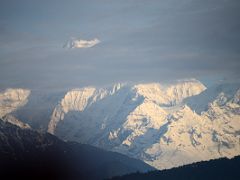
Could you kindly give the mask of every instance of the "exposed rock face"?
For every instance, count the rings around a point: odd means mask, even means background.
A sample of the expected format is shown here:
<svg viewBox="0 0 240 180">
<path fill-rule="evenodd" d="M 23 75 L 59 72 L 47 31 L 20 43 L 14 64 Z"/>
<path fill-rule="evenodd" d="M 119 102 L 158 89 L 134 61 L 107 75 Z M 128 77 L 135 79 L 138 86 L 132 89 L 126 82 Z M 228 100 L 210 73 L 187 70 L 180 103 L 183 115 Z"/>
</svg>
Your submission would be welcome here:
<svg viewBox="0 0 240 180">
<path fill-rule="evenodd" d="M 12 112 L 18 108 L 25 105 L 26 104 L 28 99 L 27 99 L 31 92 L 30 90 L 24 89 L 8 89 L 1 93 L 0 94 L 0 117 L 4 117 L 3 116 Z"/>
<path fill-rule="evenodd" d="M 2 119 L 2 121 L 10 123 L 19 127 L 23 129 L 30 129 L 31 128 L 28 124 L 24 123 L 21 121 L 17 119 L 13 116 L 9 114 L 9 115 L 4 116 Z"/>
</svg>

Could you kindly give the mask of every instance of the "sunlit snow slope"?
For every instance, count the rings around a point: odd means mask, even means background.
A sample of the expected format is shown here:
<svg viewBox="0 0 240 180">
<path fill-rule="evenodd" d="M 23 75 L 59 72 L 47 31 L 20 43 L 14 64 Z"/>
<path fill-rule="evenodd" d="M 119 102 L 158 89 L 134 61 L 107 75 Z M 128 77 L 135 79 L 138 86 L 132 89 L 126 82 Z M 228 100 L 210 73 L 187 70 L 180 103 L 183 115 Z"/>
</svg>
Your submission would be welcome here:
<svg viewBox="0 0 240 180">
<path fill-rule="evenodd" d="M 0 117 L 2 117 L 14 111 L 20 107 L 24 106 L 27 102 L 28 101 L 28 97 L 30 94 L 30 90 L 24 89 L 8 89 L 3 92 L 0 92 Z"/>
<path fill-rule="evenodd" d="M 193 79 L 170 84 L 151 83 L 141 84 L 117 84 L 105 88 L 87 87 L 79 89 L 74 89 L 54 99 L 51 106 L 56 104 L 55 108 L 51 109 L 52 113 L 44 122 L 48 122 L 48 132 L 52 133 L 65 140 L 76 141 L 93 145 L 109 150 L 120 152 L 133 157 L 140 159 L 157 168 L 161 169 L 174 167 L 194 162 L 222 157 L 232 157 L 240 154 L 240 83 L 221 83 L 207 89 L 201 82 Z M 29 112 L 31 111 L 32 103 L 31 106 L 27 104 Z M 32 126 L 30 117 L 28 123 Z M 52 101 L 48 97 L 47 100 Z M 36 103 L 33 107 L 37 107 Z M 10 107 L 9 112 L 12 111 Z"/>
<path fill-rule="evenodd" d="M 49 126 L 49 131 L 64 139 L 73 140 L 91 144 L 103 148 L 119 152 L 141 159 L 159 169 L 169 168 L 198 161 L 222 157 L 232 157 L 240 154 L 240 120 L 239 91 L 239 84 L 229 85 L 220 85 L 207 90 L 203 84 L 195 80 L 188 80 L 169 85 L 162 85 L 158 83 L 130 85 L 126 84 L 118 84 L 110 88 L 104 88 L 100 89 L 91 87 L 72 90 L 66 94 L 54 111 Z M 195 106 L 198 104 L 200 108 Z"/>
</svg>

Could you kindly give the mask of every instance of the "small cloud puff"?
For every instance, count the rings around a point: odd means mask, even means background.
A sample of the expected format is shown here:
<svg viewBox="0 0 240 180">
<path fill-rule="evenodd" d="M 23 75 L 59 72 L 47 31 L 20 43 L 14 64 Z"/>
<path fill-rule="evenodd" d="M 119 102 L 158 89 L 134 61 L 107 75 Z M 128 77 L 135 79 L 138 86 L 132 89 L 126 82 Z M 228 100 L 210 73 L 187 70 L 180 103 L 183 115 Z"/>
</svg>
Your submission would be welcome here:
<svg viewBox="0 0 240 180">
<path fill-rule="evenodd" d="M 92 40 L 85 40 L 72 38 L 72 39 L 67 42 L 64 46 L 64 48 L 74 49 L 75 48 L 89 48 L 94 46 L 98 44 L 99 42 L 100 44 L 100 40 L 96 38 Z"/>
</svg>

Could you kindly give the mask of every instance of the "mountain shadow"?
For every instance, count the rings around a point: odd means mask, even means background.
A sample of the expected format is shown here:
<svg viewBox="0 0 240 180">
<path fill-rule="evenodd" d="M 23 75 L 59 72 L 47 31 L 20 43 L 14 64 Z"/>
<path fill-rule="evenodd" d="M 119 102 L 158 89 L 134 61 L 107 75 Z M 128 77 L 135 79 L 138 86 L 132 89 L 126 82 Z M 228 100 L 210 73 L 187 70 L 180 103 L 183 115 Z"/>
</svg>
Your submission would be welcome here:
<svg viewBox="0 0 240 180">
<path fill-rule="evenodd" d="M 139 171 L 144 172 L 155 169 L 139 160 L 133 159 L 118 153 L 105 151 L 98 148 L 73 142 L 65 142 L 50 134 L 37 132 L 30 129 L 22 129 L 19 127 L 4 121 L 0 120 L 0 175 L 1 179 L 45 179 L 69 180 L 92 179 L 100 179 L 109 178 L 115 176 L 127 174 Z"/>
<path fill-rule="evenodd" d="M 222 158 L 220 159 L 201 162 L 200 162 L 180 167 L 167 170 L 157 171 L 153 171 L 146 173 L 141 173 L 139 172 L 117 177 L 112 178 L 112 180 L 131 180 L 135 179 L 140 180 L 215 180 L 213 179 L 222 180 L 239 180 L 240 178 L 239 168 L 240 166 L 240 156 L 231 159 Z"/>
</svg>

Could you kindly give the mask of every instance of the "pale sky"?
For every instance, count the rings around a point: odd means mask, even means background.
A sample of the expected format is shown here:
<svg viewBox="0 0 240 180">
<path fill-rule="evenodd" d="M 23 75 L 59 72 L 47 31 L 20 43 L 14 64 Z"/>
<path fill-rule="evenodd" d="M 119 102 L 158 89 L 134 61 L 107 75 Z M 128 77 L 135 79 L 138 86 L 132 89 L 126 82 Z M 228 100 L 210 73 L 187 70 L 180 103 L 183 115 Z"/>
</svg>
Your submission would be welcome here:
<svg viewBox="0 0 240 180">
<path fill-rule="evenodd" d="M 78 0 L 74 1 L 58 0 L 51 1 L 47 0 L 0 0 L 0 88 L 16 87 L 37 88 L 63 88 L 80 87 L 88 85 L 99 85 L 130 81 L 135 82 L 160 82 L 178 79 L 195 78 L 206 81 L 211 81 L 223 78 L 240 78 L 240 0 L 124 0 Z"/>
</svg>

